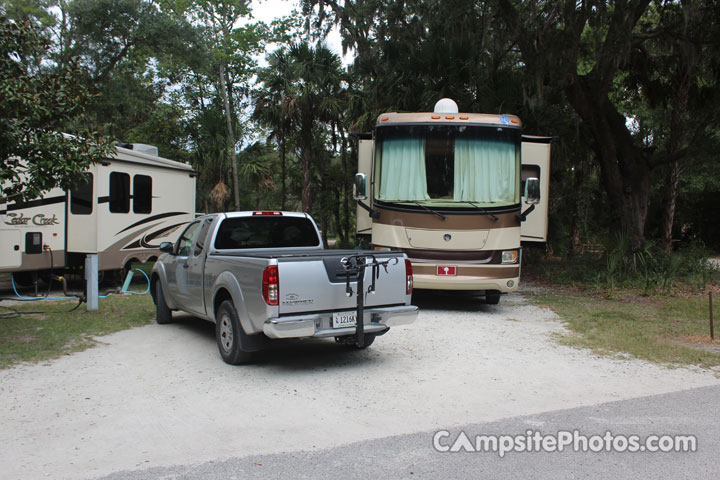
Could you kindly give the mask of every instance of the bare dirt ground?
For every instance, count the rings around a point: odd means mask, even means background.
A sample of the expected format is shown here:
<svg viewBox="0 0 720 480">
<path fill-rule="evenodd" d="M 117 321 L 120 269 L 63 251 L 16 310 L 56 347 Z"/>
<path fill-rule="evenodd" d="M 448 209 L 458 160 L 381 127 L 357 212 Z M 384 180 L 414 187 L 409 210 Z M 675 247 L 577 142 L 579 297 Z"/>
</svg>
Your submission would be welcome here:
<svg viewBox="0 0 720 480">
<path fill-rule="evenodd" d="M 0 461 L 3 478 L 90 478 L 121 470 L 204 462 L 242 456 L 327 448 L 358 441 L 564 409 L 718 384 L 715 373 L 691 368 L 668 368 L 637 360 L 596 356 L 590 352 L 557 345 L 552 337 L 565 329 L 551 310 L 529 305 L 520 294 L 503 297 L 499 306 L 484 306 L 473 300 L 439 296 L 416 295 L 414 302 L 422 307 L 416 324 L 395 328 L 366 351 L 350 351 L 327 340 L 290 341 L 258 356 L 255 364 L 235 367 L 224 364 L 218 356 L 213 326 L 185 316 L 172 325 L 150 325 L 101 338 L 102 346 L 43 364 L 26 364 L 0 372 Z"/>
</svg>

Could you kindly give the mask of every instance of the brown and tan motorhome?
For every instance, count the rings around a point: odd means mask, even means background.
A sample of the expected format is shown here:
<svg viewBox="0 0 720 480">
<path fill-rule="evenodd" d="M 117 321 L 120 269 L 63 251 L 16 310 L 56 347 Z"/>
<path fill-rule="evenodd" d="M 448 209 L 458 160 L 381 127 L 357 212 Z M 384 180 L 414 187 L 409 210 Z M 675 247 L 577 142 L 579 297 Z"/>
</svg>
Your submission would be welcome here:
<svg viewBox="0 0 720 480">
<path fill-rule="evenodd" d="M 401 249 L 412 261 L 415 289 L 470 290 L 483 292 L 488 303 L 498 303 L 501 294 L 518 289 L 521 266 L 522 242 L 546 242 L 547 234 L 550 152 L 551 137 L 523 136 L 521 120 L 516 116 L 458 112 L 456 102 L 443 98 L 437 103 L 433 112 L 407 113 L 386 113 L 379 116 L 373 134 L 359 138 L 359 172 L 356 176 L 357 234 L 366 237 L 376 249 Z"/>
<path fill-rule="evenodd" d="M 174 241 L 182 228 L 194 218 L 196 172 L 190 165 L 159 157 L 156 147 L 140 144 L 125 144 L 117 148 L 114 156 L 89 167 L 85 182 L 72 191 L 55 188 L 46 193 L 43 197 L 23 203 L 0 204 L 0 243 L 4 252 L 0 258 L 0 272 L 12 272 L 17 284 L 27 283 L 39 273 L 58 272 L 69 267 L 83 266 L 86 254 L 98 253 L 99 270 L 121 272 L 134 262 L 144 262 L 158 257 L 160 242 Z"/>
</svg>

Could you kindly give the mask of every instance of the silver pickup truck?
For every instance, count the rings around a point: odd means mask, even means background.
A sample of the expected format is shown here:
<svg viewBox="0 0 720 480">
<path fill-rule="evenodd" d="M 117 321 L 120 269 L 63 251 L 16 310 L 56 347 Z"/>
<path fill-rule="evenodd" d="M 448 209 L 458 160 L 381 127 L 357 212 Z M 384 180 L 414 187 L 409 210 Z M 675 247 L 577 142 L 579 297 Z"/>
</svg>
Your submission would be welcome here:
<svg viewBox="0 0 720 480">
<path fill-rule="evenodd" d="M 328 337 L 349 345 L 362 348 L 369 346 L 376 336 L 386 333 L 390 327 L 414 322 L 418 308 L 410 304 L 412 291 L 412 267 L 404 253 L 324 249 L 315 222 L 306 213 L 253 211 L 214 214 L 200 217 L 188 225 L 175 244 L 163 243 L 159 249 L 164 252 L 154 265 L 151 276 L 151 292 L 156 306 L 158 324 L 171 322 L 173 310 L 180 310 L 215 323 L 218 348 L 224 361 L 233 365 L 250 361 L 251 352 L 262 349 L 272 339 L 308 337 Z M 358 312 L 362 313 L 363 322 L 357 323 Z"/>
</svg>

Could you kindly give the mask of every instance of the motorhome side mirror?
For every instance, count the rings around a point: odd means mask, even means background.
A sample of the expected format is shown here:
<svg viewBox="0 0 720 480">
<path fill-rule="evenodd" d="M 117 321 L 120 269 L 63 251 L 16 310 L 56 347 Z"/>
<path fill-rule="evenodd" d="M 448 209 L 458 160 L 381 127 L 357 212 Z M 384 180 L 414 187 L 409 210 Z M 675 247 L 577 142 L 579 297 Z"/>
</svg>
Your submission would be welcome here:
<svg viewBox="0 0 720 480">
<path fill-rule="evenodd" d="M 164 253 L 173 253 L 173 244 L 170 242 L 161 242 L 160 247 L 159 245 L 159 250 Z"/>
<path fill-rule="evenodd" d="M 525 202 L 529 204 L 538 204 L 540 201 L 540 182 L 538 178 L 532 177 L 526 179 L 525 184 L 525 190 L 524 192 Z"/>
<path fill-rule="evenodd" d="M 363 200 L 367 199 L 367 179 L 366 174 L 362 173 L 358 173 L 355 175 L 354 192 L 353 196 L 355 200 Z"/>
</svg>

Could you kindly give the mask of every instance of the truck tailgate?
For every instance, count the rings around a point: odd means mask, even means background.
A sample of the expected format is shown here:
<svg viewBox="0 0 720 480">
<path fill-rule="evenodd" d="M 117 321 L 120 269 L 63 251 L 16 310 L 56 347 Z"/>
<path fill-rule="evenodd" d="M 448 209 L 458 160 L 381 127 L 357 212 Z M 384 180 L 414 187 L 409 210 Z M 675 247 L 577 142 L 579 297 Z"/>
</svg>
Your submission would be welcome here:
<svg viewBox="0 0 720 480">
<path fill-rule="evenodd" d="M 355 310 L 357 302 L 356 298 L 357 288 L 356 279 L 351 277 L 350 285 L 353 291 L 351 296 L 346 295 L 346 276 L 341 262 L 342 258 L 363 253 L 362 251 L 321 251 L 315 254 L 301 257 L 291 256 L 278 258 L 278 264 L 280 288 L 279 315 L 296 314 L 306 312 Z M 364 252 L 373 254 L 380 261 L 389 260 L 386 273 L 384 268 L 379 267 L 379 274 L 375 280 L 375 292 L 365 294 L 365 305 L 369 307 L 404 304 L 405 302 L 398 303 L 399 299 L 409 301 L 409 296 L 405 296 L 406 282 L 406 274 L 403 253 L 390 253 Z M 367 268 L 364 277 L 364 284 L 366 293 L 372 284 L 372 268 Z"/>
</svg>

